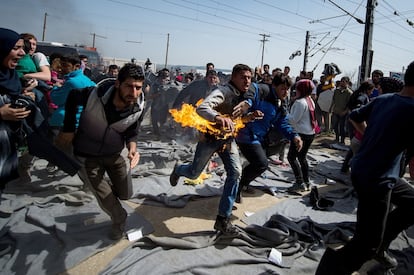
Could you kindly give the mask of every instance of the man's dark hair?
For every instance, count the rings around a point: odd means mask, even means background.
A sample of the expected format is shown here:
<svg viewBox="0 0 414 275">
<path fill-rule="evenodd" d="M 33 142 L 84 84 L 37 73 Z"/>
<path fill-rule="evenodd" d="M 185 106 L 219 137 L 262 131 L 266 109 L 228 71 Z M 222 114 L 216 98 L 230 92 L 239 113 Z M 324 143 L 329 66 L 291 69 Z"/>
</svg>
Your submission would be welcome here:
<svg viewBox="0 0 414 275">
<path fill-rule="evenodd" d="M 127 78 L 132 78 L 139 81 L 139 80 L 144 81 L 145 78 L 144 73 L 142 67 L 136 64 L 130 63 L 126 63 L 120 70 L 117 78 L 121 83 L 125 81 L 126 81 Z"/>
<path fill-rule="evenodd" d="M 273 77 L 272 84 L 272 85 L 277 86 L 283 84 L 287 86 L 287 87 L 291 87 L 292 86 L 292 82 L 290 78 L 290 77 L 287 76 L 282 74 L 277 74 Z"/>
<path fill-rule="evenodd" d="M 234 66 L 232 71 L 232 75 L 234 75 L 242 71 L 248 71 L 252 72 L 251 68 L 247 65 L 243 64 L 238 64 Z"/>
<path fill-rule="evenodd" d="M 217 72 L 214 70 L 209 70 L 208 72 L 207 70 L 206 76 L 212 75 L 213 76 L 217 76 Z"/>
<path fill-rule="evenodd" d="M 414 86 L 414 61 L 408 65 L 408 66 L 405 73 L 404 80 L 405 86 Z"/>
<path fill-rule="evenodd" d="M 346 76 L 344 76 L 341 78 L 341 82 L 342 80 L 345 81 L 348 85 L 350 82 L 350 78 Z"/>
<path fill-rule="evenodd" d="M 380 70 L 374 70 L 373 72 L 372 70 L 371 76 L 375 74 L 380 75 L 378 76 L 383 77 L 384 73 Z"/>
<path fill-rule="evenodd" d="M 207 67 L 212 66 L 214 68 L 215 67 L 213 63 L 210 62 L 206 64 L 206 68 L 209 68 Z"/>
<path fill-rule="evenodd" d="M 79 55 L 63 55 L 65 56 L 61 57 L 61 62 L 69 63 L 73 65 L 80 65 L 81 63 L 81 61 Z"/>
<path fill-rule="evenodd" d="M 108 66 L 108 70 L 110 70 L 119 69 L 117 65 L 116 64 L 112 64 Z"/>
<path fill-rule="evenodd" d="M 59 58 L 61 60 L 63 56 L 62 54 L 58 53 L 52 53 L 51 55 L 50 53 L 49 60 L 50 64 L 54 61 L 52 60 Z"/>
</svg>

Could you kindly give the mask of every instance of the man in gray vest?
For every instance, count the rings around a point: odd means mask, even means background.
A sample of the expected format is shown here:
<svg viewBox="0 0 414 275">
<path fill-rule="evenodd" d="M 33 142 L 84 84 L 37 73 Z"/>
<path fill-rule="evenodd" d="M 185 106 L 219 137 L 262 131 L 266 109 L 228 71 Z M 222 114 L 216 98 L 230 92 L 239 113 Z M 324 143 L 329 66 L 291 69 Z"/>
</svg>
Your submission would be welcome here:
<svg viewBox="0 0 414 275">
<path fill-rule="evenodd" d="M 99 87 L 85 90 L 72 90 L 67 99 L 64 126 L 57 140 L 65 144 L 73 142 L 75 156 L 83 160 L 87 178 L 102 209 L 112 218 L 112 228 L 109 237 L 115 240 L 123 238 L 127 212 L 123 208 L 119 200 L 127 200 L 132 194 L 132 185 L 131 176 L 129 172 L 139 161 L 139 155 L 136 144 L 138 132 L 139 122 L 142 118 L 142 114 L 144 107 L 144 95 L 142 91 L 144 80 L 144 72 L 140 66 L 133 64 L 127 64 L 120 70 L 116 81 L 102 83 Z M 76 128 L 76 110 L 79 105 L 84 107 L 77 131 Z M 121 153 L 127 147 L 129 163 L 127 164 Z M 106 172 L 109 176 L 111 184 L 104 178 Z"/>
</svg>

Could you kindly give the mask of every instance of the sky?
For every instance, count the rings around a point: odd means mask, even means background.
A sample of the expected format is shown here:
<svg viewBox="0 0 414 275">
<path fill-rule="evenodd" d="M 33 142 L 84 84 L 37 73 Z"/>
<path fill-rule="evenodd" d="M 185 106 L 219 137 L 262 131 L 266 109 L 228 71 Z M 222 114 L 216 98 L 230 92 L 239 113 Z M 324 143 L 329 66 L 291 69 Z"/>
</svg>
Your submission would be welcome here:
<svg viewBox="0 0 414 275">
<path fill-rule="evenodd" d="M 235 64 L 244 63 L 253 68 L 262 64 L 269 64 L 271 69 L 278 67 L 291 66 L 291 75 L 296 76 L 304 67 L 304 55 L 307 30 L 309 35 L 307 71 L 314 71 L 316 79 L 320 76 L 326 63 L 334 63 L 338 65 L 343 74 L 357 80 L 362 57 L 365 24 L 360 24 L 357 19 L 365 21 L 367 0 L 197 0 L 11 0 L 7 0 L 7 4 L 3 3 L 0 13 L 0 26 L 20 32 L 31 32 L 40 40 L 92 46 L 95 38 L 95 46 L 102 56 L 130 59 L 144 60 L 148 58 L 160 68 L 166 64 L 197 66 L 203 66 L 208 62 L 213 62 L 217 69 L 230 70 Z M 414 5 L 412 0 L 377 0 L 374 15 L 374 23 L 372 37 L 373 60 L 372 69 L 380 69 L 387 75 L 392 71 L 401 72 L 414 58 L 414 26 L 408 23 L 414 21 Z M 302 53 L 292 59 L 288 58 L 298 50 Z"/>
</svg>

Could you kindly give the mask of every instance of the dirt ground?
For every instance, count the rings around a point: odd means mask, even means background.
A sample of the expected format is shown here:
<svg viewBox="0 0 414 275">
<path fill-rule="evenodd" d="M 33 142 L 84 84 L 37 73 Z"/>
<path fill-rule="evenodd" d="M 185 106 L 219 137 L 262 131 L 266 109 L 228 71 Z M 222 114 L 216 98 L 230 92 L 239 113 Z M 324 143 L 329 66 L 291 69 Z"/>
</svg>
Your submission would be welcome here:
<svg viewBox="0 0 414 275">
<path fill-rule="evenodd" d="M 213 197 L 190 201 L 184 208 L 172 208 L 143 205 L 139 205 L 127 202 L 132 207 L 140 214 L 146 218 L 153 226 L 155 231 L 152 234 L 156 236 L 173 236 L 177 234 L 209 230 L 213 230 L 215 220 L 220 197 Z M 118 242 L 104 251 L 96 254 L 68 271 L 64 274 L 98 274 L 113 258 L 131 243 L 126 239 Z M 256 189 L 256 193 L 251 195 L 248 194 L 243 197 L 243 204 L 236 204 L 237 209 L 233 211 L 234 218 L 233 223 L 242 226 L 246 225 L 240 220 L 245 217 L 245 212 L 255 212 L 261 209 L 264 209 L 282 200 Z"/>
<path fill-rule="evenodd" d="M 183 208 L 173 208 L 145 205 L 126 202 L 153 225 L 155 231 L 151 234 L 155 236 L 167 236 L 172 237 L 177 234 L 209 230 L 213 230 L 220 197 L 210 197 L 191 201 Z M 62 274 L 76 275 L 81 274 L 98 274 L 118 254 L 131 244 L 128 240 L 123 239 L 113 245 L 105 250 L 96 254 Z M 253 213 L 271 206 L 286 198 L 278 198 L 271 195 L 260 190 L 255 190 L 255 194 L 244 194 L 242 204 L 234 204 L 238 208 L 233 211 L 233 223 L 244 227 L 245 225 L 241 220 L 245 217 L 246 213 Z M 319 187 L 320 193 L 341 186 L 340 183 L 323 187 Z M 317 146 L 322 142 L 331 141 L 333 137 L 323 137 L 315 140 L 313 146 Z M 302 194 L 307 195 L 308 191 Z"/>
</svg>

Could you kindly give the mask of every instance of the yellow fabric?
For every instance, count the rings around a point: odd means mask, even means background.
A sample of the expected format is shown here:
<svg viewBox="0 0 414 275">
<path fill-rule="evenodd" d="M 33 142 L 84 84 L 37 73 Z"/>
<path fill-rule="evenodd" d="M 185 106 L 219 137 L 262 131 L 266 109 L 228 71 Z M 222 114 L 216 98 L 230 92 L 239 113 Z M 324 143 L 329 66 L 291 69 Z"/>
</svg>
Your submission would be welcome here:
<svg viewBox="0 0 414 275">
<path fill-rule="evenodd" d="M 195 179 L 191 179 L 187 178 L 184 179 L 184 184 L 191 185 L 196 185 L 201 184 L 203 183 L 205 179 L 207 179 L 211 177 L 211 174 L 209 174 L 202 172 L 199 177 Z"/>
</svg>

